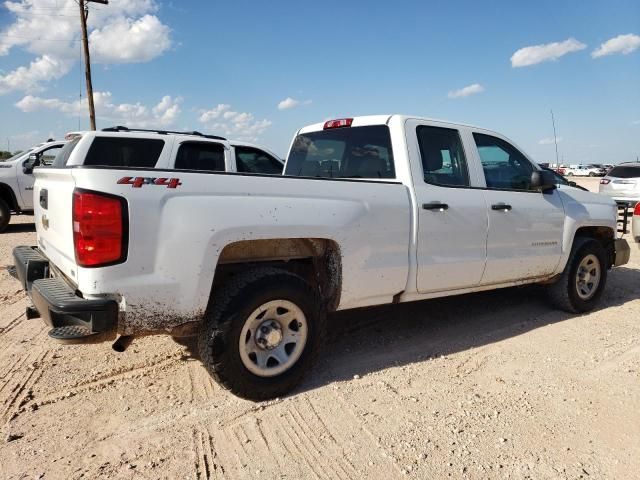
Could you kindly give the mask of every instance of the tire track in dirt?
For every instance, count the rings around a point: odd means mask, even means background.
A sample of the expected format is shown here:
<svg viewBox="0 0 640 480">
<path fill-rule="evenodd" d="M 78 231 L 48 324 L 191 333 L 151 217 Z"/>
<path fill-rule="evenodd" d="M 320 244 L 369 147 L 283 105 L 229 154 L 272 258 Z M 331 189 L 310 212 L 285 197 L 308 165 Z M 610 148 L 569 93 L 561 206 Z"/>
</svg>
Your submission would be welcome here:
<svg viewBox="0 0 640 480">
<path fill-rule="evenodd" d="M 22 322 L 22 317 L 26 316 L 24 315 L 26 314 L 22 313 L 16 317 L 8 322 L 5 326 L 1 326 L 0 329 L 0 335 L 6 334 Z"/>
<path fill-rule="evenodd" d="M 231 476 L 244 474 L 248 465 L 260 466 L 261 473 L 267 477 L 276 475 L 288 466 L 293 458 L 298 462 L 299 474 L 305 478 L 328 479 L 351 479 L 362 478 L 362 472 L 369 469 L 364 457 L 356 458 L 357 465 L 344 455 L 345 445 L 353 442 L 353 438 L 346 439 L 343 434 L 362 430 L 355 416 L 342 414 L 336 417 L 336 411 L 319 409 L 311 399 L 302 396 L 264 409 L 254 410 L 236 420 L 224 425 L 213 433 L 213 437 L 219 445 L 218 453 Z M 370 434 L 358 435 L 359 450 L 366 452 L 374 452 L 380 449 Z M 331 418 L 331 425 L 344 436 L 337 435 L 328 428 L 327 418 Z M 390 461 L 386 467 L 396 469 L 395 465 Z"/>
<path fill-rule="evenodd" d="M 190 365 L 188 366 L 189 390 L 190 397 L 192 402 L 205 402 L 212 398 L 215 393 L 215 387 L 212 379 L 204 367 L 200 362 L 190 362 Z"/>
<path fill-rule="evenodd" d="M 136 365 L 114 369 L 90 380 L 79 382 L 73 385 L 66 387 L 62 390 L 55 390 L 36 402 L 41 406 L 52 404 L 69 397 L 77 395 L 82 393 L 101 390 L 119 381 L 144 377 L 148 374 L 156 370 L 178 366 L 181 356 L 177 354 L 159 360 L 151 364 L 147 362 L 143 365 Z"/>
<path fill-rule="evenodd" d="M 211 479 L 224 478 L 224 468 L 216 462 L 217 455 L 213 447 L 213 440 L 208 430 L 196 428 L 193 432 L 194 443 L 195 467 L 196 478 L 199 480 L 207 480 Z"/>
<path fill-rule="evenodd" d="M 8 396 L 3 401 L 0 414 L 0 417 L 5 421 L 15 416 L 23 406 L 27 404 L 31 399 L 33 395 L 32 391 L 43 375 L 45 371 L 39 367 L 46 359 L 50 352 L 49 350 L 45 350 L 37 354 L 35 360 L 29 363 L 34 366 L 27 375 L 12 383 L 15 375 L 6 383 L 13 386 L 8 392 Z M 21 372 L 25 362 L 20 364 L 20 368 L 15 369 L 13 372 Z"/>
</svg>

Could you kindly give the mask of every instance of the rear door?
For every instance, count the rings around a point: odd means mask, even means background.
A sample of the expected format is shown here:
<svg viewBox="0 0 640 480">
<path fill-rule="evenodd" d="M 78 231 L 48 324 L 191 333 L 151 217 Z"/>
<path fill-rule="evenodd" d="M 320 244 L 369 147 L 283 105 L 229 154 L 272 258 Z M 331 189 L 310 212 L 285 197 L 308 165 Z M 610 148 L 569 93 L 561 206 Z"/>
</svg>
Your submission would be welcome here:
<svg viewBox="0 0 640 480">
<path fill-rule="evenodd" d="M 564 208 L 557 189 L 544 193 L 531 188 L 531 174 L 536 167 L 515 147 L 503 138 L 482 132 L 475 131 L 472 136 L 476 147 L 473 151 L 482 166 L 486 185 L 485 195 L 488 206 L 489 229 L 487 239 L 487 262 L 481 284 L 494 284 L 544 276 L 554 272 L 561 255 L 564 220 Z"/>
<path fill-rule="evenodd" d="M 419 293 L 423 293 L 472 287 L 479 284 L 485 266 L 486 254 L 486 241 L 488 225 L 487 210 L 483 190 L 477 187 L 473 166 L 468 163 L 460 131 L 448 125 L 418 120 L 407 120 L 406 133 L 410 157 L 421 160 L 412 163 L 412 173 L 418 206 L 417 235 L 417 285 Z"/>
</svg>

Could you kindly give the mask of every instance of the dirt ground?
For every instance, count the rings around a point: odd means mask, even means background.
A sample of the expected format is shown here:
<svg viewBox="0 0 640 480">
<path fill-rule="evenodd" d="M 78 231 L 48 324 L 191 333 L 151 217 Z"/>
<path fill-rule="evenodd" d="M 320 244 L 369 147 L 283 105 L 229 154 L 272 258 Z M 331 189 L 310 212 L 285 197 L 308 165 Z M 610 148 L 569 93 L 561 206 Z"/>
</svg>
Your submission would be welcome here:
<svg viewBox="0 0 640 480">
<path fill-rule="evenodd" d="M 35 243 L 33 218 L 22 217 L 0 239 L 0 478 L 91 479 L 317 478 L 321 479 L 468 478 L 638 478 L 640 474 L 640 249 L 633 243 L 631 264 L 611 272 L 601 307 L 588 315 L 571 315 L 550 309 L 540 287 L 526 287 L 412 304 L 342 313 L 331 318 L 332 338 L 311 374 L 293 396 L 259 404 L 238 399 L 215 385 L 188 349 L 163 336 L 138 339 L 124 354 L 115 353 L 109 344 L 90 346 L 61 346 L 49 340 L 42 320 L 25 320 L 26 298 L 10 271 L 12 246 Z"/>
</svg>

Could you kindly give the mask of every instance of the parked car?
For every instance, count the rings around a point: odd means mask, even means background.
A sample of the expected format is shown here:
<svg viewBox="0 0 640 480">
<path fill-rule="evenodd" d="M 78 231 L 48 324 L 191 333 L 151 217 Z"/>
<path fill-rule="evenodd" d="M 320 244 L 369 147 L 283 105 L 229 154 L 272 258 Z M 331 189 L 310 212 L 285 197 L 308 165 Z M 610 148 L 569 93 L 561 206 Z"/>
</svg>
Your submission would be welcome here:
<svg viewBox="0 0 640 480">
<path fill-rule="evenodd" d="M 589 190 L 577 184 L 576 182 L 567 180 L 563 175 L 552 169 L 547 167 L 542 167 L 542 169 L 551 172 L 555 180 L 557 188 L 569 187 L 576 188 L 585 191 L 589 191 Z"/>
<path fill-rule="evenodd" d="M 567 168 L 566 167 L 564 175 L 569 176 L 591 176 L 589 177 L 603 176 L 605 173 L 604 169 L 603 169 L 589 165 L 572 165 Z"/>
<path fill-rule="evenodd" d="M 33 188 L 34 182 L 33 169 L 38 166 L 51 164 L 58 153 L 66 143 L 65 141 L 49 141 L 38 145 L 20 153 L 0 164 L 0 233 L 4 232 L 10 221 L 12 215 L 29 214 L 33 212 Z"/>
<path fill-rule="evenodd" d="M 623 163 L 614 167 L 605 177 L 600 180 L 599 188 L 599 192 L 612 198 L 617 201 L 627 202 L 631 202 L 632 205 L 640 201 L 640 163 Z"/>
<path fill-rule="evenodd" d="M 594 309 L 605 287 L 608 268 L 629 262 L 629 245 L 616 237 L 616 203 L 607 197 L 573 188 L 556 189 L 556 178 L 539 168 L 506 137 L 488 130 L 458 124 L 397 115 L 336 119 L 299 129 L 287 157 L 284 176 L 213 172 L 173 165 L 163 152 L 149 170 L 149 150 L 164 152 L 171 136 L 144 137 L 145 149 L 111 164 L 89 162 L 93 146 L 83 138 L 69 154 L 66 168 L 37 169 L 35 194 L 38 201 L 35 212 L 38 246 L 19 246 L 13 251 L 17 275 L 35 304 L 26 316 L 41 316 L 50 327 L 49 337 L 68 343 L 90 343 L 117 338 L 114 347 L 122 351 L 135 335 L 162 333 L 178 337 L 197 334 L 200 356 L 213 378 L 239 396 L 259 400 L 281 396 L 295 387 L 314 359 L 327 329 L 326 312 L 418 300 L 533 283 L 544 285 L 554 306 L 574 313 Z"/>
<path fill-rule="evenodd" d="M 120 126 L 115 126 L 98 131 L 78 132 L 70 132 L 67 136 L 72 139 L 56 163 L 56 167 L 71 166 L 136 167 L 157 169 L 170 168 L 216 172 L 241 172 L 246 173 L 281 174 L 284 166 L 284 161 L 266 148 L 247 142 L 228 140 L 222 137 L 194 132 L 180 132 L 161 130 L 132 129 Z"/>
</svg>

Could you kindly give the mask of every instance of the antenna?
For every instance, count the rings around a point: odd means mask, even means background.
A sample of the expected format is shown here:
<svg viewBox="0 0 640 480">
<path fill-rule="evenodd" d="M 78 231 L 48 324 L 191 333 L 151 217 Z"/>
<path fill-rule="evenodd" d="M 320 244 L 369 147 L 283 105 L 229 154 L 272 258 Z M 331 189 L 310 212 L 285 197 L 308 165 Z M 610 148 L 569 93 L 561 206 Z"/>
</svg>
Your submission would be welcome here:
<svg viewBox="0 0 640 480">
<path fill-rule="evenodd" d="M 558 156 L 558 150 L 557 139 L 555 123 L 553 111 L 551 108 L 551 115 L 553 128 L 554 134 L 555 151 L 556 155 L 556 167 L 560 167 Z"/>
</svg>

